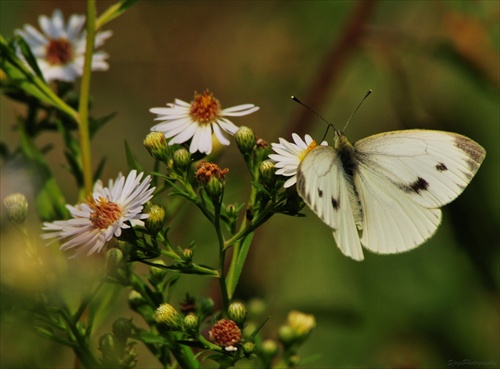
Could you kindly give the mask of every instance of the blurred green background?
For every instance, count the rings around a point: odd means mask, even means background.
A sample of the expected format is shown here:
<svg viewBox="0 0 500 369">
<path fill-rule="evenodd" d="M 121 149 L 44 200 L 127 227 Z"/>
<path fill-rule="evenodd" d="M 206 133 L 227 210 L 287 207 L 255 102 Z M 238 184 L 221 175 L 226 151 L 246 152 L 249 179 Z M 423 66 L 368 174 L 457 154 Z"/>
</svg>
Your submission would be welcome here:
<svg viewBox="0 0 500 369">
<path fill-rule="evenodd" d="M 259 297 L 267 301 L 271 318 L 264 330 L 271 336 L 293 308 L 316 316 L 317 327 L 300 353 L 303 358 L 320 354 L 302 367 L 319 368 L 444 368 L 468 362 L 464 367 L 499 367 L 499 219 L 500 215 L 499 164 L 500 121 L 499 102 L 499 32 L 500 1 L 141 1 L 106 27 L 114 32 L 102 49 L 109 53 L 110 71 L 93 73 L 93 116 L 119 113 L 93 141 L 93 161 L 107 157 L 104 181 L 127 169 L 123 146 L 126 139 L 145 167 L 153 167 L 142 142 L 154 122 L 148 108 L 161 106 L 178 98 L 190 102 L 194 92 L 210 89 L 225 107 L 251 102 L 261 107 L 258 113 L 232 120 L 238 125 L 247 125 L 268 142 L 276 142 L 280 136 L 290 140 L 291 133 L 310 134 L 319 141 L 326 129 L 323 122 L 290 100 L 290 95 L 296 95 L 341 129 L 368 88 L 374 90 L 350 123 L 347 135 L 352 142 L 378 132 L 408 128 L 448 130 L 466 135 L 485 147 L 487 154 L 484 164 L 468 188 L 456 201 L 443 209 L 443 222 L 436 235 L 417 250 L 402 255 L 378 256 L 365 252 L 366 261 L 359 263 L 344 257 L 334 244 L 330 230 L 306 208 L 306 218 L 275 217 L 257 232 L 238 293 L 240 299 Z M 1 367 L 71 367 L 73 358 L 70 351 L 49 343 L 29 332 L 29 318 L 2 311 Z M 37 18 L 60 7 L 66 18 L 72 13 L 85 13 L 85 1 L 1 1 L 1 33 L 6 38 L 27 22 L 39 28 Z M 192 239 L 197 242 L 196 262 L 215 263 L 216 246 L 213 232 L 200 214 L 192 211 L 175 225 L 174 243 L 186 245 Z M 17 250 L 20 239 L 2 217 L 2 280 L 29 292 L 34 281 Z M 236 145 L 229 146 L 218 162 L 229 169 L 225 202 L 243 202 L 249 190 L 248 177 Z M 50 156 L 55 174 L 63 185 L 69 204 L 77 200 L 72 180 L 61 166 L 65 163 L 56 134 L 40 137 L 39 144 L 56 144 Z M 15 118 L 24 108 L 1 96 L 1 135 L 3 141 L 16 142 Z M 19 190 L 29 191 L 29 181 L 22 169 L 2 168 L 2 197 Z M 200 278 L 188 277 L 176 290 L 178 300 L 188 288 L 195 296 L 215 295 L 215 286 Z M 117 316 L 134 317 L 126 308 L 126 292 L 114 302 L 110 319 L 101 324 L 107 332 Z M 138 368 L 158 367 L 153 358 L 141 350 Z M 65 288 L 78 290 L 81 277 L 70 276 Z M 98 10 L 105 10 L 112 2 L 98 0 Z M 33 219 L 35 235 L 39 226 Z"/>
</svg>

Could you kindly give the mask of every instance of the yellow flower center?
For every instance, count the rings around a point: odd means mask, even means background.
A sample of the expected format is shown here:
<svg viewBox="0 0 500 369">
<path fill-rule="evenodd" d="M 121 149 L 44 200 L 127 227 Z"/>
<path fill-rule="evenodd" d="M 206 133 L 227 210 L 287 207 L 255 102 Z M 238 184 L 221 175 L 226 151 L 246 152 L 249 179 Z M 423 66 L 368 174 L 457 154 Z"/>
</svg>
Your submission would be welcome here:
<svg viewBox="0 0 500 369">
<path fill-rule="evenodd" d="M 317 146 L 317 143 L 313 140 L 309 146 L 299 154 L 299 160 L 302 161 L 307 154 L 313 149 Z"/>
<path fill-rule="evenodd" d="M 49 43 L 46 48 L 46 58 L 50 65 L 63 65 L 68 63 L 73 57 L 73 49 L 71 44 L 65 37 L 60 39 L 51 39 Z"/>
<path fill-rule="evenodd" d="M 190 111 L 190 115 L 193 120 L 199 123 L 204 124 L 209 124 L 215 121 L 220 114 L 221 108 L 219 101 L 207 90 L 201 94 L 195 93 L 194 99 L 191 104 Z"/>
<path fill-rule="evenodd" d="M 94 211 L 90 216 L 90 220 L 96 228 L 103 229 L 107 228 L 118 220 L 122 215 L 122 210 L 119 205 L 108 200 L 102 197 L 101 197 L 96 201 L 91 201 L 89 205 L 91 206 Z"/>
</svg>

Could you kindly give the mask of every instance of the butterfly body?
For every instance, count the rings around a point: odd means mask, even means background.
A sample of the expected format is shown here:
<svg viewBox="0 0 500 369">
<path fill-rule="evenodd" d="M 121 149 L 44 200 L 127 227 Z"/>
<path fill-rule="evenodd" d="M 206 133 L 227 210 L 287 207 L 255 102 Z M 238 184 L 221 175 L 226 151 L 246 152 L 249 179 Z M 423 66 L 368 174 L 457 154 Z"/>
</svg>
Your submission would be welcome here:
<svg viewBox="0 0 500 369">
<path fill-rule="evenodd" d="M 317 146 L 311 149 L 302 160 L 297 171 L 297 190 L 307 205 L 332 229 L 337 245 L 344 254 L 356 260 L 363 260 L 362 246 L 376 253 L 387 254 L 398 253 L 410 250 L 420 245 L 433 235 L 441 221 L 441 207 L 454 199 L 463 191 L 477 171 L 485 156 L 485 150 L 471 139 L 454 133 L 428 130 L 403 130 L 374 135 L 351 144 L 342 133 L 337 132 L 332 146 Z"/>
</svg>

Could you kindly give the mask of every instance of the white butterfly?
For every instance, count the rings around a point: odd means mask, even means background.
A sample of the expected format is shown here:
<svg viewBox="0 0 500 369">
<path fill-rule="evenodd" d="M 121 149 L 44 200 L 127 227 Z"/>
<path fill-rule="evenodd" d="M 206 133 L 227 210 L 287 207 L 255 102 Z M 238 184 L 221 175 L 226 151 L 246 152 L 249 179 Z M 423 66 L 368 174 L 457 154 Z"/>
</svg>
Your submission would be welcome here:
<svg viewBox="0 0 500 369">
<path fill-rule="evenodd" d="M 473 178 L 485 157 L 485 149 L 469 138 L 455 133 L 418 129 L 389 132 L 371 136 L 351 144 L 341 132 L 335 131 L 334 146 L 317 146 L 311 149 L 299 164 L 297 171 L 297 191 L 305 202 L 333 231 L 333 235 L 338 246 L 345 255 L 359 261 L 364 259 L 361 245 L 373 252 L 381 254 L 391 254 L 404 252 L 419 246 L 433 235 L 441 221 L 441 207 L 458 197 Z"/>
</svg>

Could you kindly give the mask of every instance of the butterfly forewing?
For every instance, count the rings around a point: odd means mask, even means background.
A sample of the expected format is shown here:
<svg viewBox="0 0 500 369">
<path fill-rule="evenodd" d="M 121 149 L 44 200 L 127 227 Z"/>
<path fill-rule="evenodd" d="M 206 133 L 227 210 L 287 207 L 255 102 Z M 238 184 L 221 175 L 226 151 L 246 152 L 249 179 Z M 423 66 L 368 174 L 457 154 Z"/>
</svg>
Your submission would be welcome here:
<svg viewBox="0 0 500 369">
<path fill-rule="evenodd" d="M 379 172 L 406 194 L 424 207 L 438 208 L 452 201 L 463 191 L 477 171 L 485 156 L 485 150 L 474 141 L 464 136 L 448 132 L 425 130 L 403 130 L 375 135 L 359 141 L 355 143 L 356 154 L 357 160 L 373 170 Z"/>
<path fill-rule="evenodd" d="M 306 155 L 299 166 L 297 176 L 297 189 L 299 194 L 310 208 L 328 225 L 332 228 L 334 237 L 338 246 L 345 255 L 357 260 L 363 260 L 363 255 L 360 240 L 356 226 L 360 210 L 357 206 L 357 201 L 351 181 L 344 171 L 339 155 L 334 148 L 326 146 L 317 146 Z"/>
</svg>

